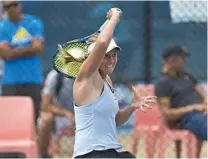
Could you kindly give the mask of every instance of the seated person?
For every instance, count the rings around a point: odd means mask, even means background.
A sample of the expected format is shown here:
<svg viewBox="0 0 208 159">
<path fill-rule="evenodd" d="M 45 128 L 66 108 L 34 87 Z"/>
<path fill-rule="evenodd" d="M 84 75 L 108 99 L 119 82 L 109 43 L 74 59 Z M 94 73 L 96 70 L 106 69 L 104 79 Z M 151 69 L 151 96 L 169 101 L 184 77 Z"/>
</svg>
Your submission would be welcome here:
<svg viewBox="0 0 208 159">
<path fill-rule="evenodd" d="M 39 130 L 38 134 L 39 150 L 42 158 L 49 158 L 50 156 L 48 153 L 48 149 L 50 141 L 52 138 L 53 122 L 55 121 L 55 133 L 57 137 L 60 136 L 60 130 L 67 127 L 74 127 L 74 118 L 73 99 L 73 95 L 72 91 L 74 80 L 75 79 L 70 79 L 60 75 L 55 70 L 51 70 L 53 71 L 50 71 L 46 78 L 45 85 L 42 92 L 42 99 L 41 101 L 42 111 L 40 119 Z M 59 145 L 59 138 L 57 138 L 55 142 Z"/>
<path fill-rule="evenodd" d="M 176 45 L 172 46 L 166 48 L 163 53 L 164 66 L 163 69 L 163 74 L 156 83 L 155 88 L 155 94 L 158 98 L 158 103 L 159 101 L 160 108 L 165 120 L 170 128 L 174 128 L 185 129 L 190 131 L 195 134 L 198 139 L 207 141 L 207 114 L 206 116 L 207 108 L 206 99 L 202 92 L 199 88 L 197 81 L 193 76 L 193 75 L 187 72 L 183 69 L 185 61 L 185 57 L 186 57 L 190 54 L 180 46 Z"/>
</svg>

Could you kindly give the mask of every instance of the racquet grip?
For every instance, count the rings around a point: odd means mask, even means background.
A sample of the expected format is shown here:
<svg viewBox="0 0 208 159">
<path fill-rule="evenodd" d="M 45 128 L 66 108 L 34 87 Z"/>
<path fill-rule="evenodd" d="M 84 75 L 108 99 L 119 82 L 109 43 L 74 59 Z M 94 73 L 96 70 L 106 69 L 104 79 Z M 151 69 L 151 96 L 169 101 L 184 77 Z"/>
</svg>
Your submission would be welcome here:
<svg viewBox="0 0 208 159">
<path fill-rule="evenodd" d="M 117 9 L 119 12 L 120 16 L 122 16 L 122 10 L 118 8 Z"/>
<path fill-rule="evenodd" d="M 108 23 L 109 19 L 107 19 L 100 28 L 99 31 L 101 31 L 107 23 Z M 115 8 L 119 11 L 120 17 L 122 14 L 122 10 L 118 8 Z"/>
<path fill-rule="evenodd" d="M 108 18 L 99 29 L 100 32 L 108 22 L 109 20 Z"/>
</svg>

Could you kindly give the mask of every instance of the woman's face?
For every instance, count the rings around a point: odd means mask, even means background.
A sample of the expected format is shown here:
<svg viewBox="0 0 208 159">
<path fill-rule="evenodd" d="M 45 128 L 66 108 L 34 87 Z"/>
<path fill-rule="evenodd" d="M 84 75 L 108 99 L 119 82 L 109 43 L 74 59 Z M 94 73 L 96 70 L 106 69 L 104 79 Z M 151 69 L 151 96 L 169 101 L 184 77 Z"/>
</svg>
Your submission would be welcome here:
<svg viewBox="0 0 208 159">
<path fill-rule="evenodd" d="M 115 67 L 117 63 L 117 58 L 118 48 L 117 50 L 116 48 L 112 50 L 106 54 L 105 53 L 105 57 L 104 57 L 102 62 L 100 66 L 100 70 L 102 74 L 106 75 L 111 73 L 113 72 Z"/>
</svg>

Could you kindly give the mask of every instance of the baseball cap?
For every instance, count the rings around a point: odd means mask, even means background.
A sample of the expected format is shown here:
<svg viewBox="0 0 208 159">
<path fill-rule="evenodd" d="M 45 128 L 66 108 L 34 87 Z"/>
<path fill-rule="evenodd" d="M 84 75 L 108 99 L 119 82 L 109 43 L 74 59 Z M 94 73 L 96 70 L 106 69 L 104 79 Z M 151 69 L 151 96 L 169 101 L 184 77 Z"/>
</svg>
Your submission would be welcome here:
<svg viewBox="0 0 208 159">
<path fill-rule="evenodd" d="M 172 45 L 174 46 L 169 46 L 166 48 L 164 50 L 162 54 L 162 57 L 165 59 L 172 56 L 181 56 L 186 57 L 191 55 L 187 52 L 187 51 L 185 47 L 178 45 Z"/>
<path fill-rule="evenodd" d="M 116 48 L 120 51 L 122 51 L 122 50 L 116 43 L 114 39 L 112 39 L 109 44 L 107 49 L 106 52 L 107 53 Z M 95 42 L 91 44 L 88 48 L 88 54 L 90 54 L 95 46 Z"/>
</svg>

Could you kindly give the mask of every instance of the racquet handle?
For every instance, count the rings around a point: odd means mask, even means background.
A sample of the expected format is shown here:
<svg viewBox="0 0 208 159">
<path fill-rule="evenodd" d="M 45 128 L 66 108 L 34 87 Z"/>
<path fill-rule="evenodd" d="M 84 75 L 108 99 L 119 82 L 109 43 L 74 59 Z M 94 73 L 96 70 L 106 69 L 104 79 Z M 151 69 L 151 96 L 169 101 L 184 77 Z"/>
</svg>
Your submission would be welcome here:
<svg viewBox="0 0 208 159">
<path fill-rule="evenodd" d="M 100 28 L 99 31 L 101 31 L 107 23 L 108 23 L 109 19 L 107 19 Z"/>
<path fill-rule="evenodd" d="M 107 23 L 108 23 L 109 19 L 107 19 L 100 28 L 99 31 L 101 31 Z M 119 11 L 120 17 L 122 14 L 122 10 L 118 8 L 115 8 Z"/>
<path fill-rule="evenodd" d="M 119 12 L 120 16 L 122 16 L 122 10 L 118 8 L 116 8 Z"/>
</svg>

